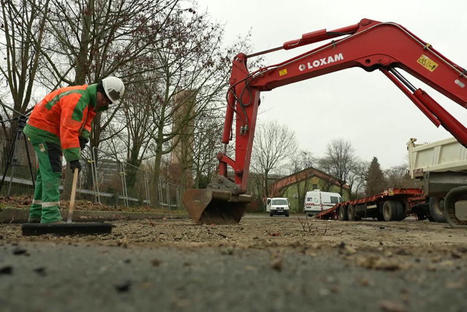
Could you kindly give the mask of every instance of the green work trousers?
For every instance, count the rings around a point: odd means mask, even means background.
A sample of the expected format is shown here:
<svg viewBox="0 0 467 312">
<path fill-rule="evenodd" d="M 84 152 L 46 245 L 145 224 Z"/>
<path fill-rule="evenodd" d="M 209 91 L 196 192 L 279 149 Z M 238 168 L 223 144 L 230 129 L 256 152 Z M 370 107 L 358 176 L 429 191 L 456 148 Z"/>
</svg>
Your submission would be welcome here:
<svg viewBox="0 0 467 312">
<path fill-rule="evenodd" d="M 30 140 L 38 158 L 39 166 L 37 173 L 34 195 L 29 214 L 30 220 L 45 223 L 57 222 L 62 220 L 59 208 L 60 203 L 59 202 L 60 196 L 59 187 L 61 178 L 62 158 L 62 153 L 59 145 L 41 140 L 34 140 L 30 139 Z"/>
</svg>

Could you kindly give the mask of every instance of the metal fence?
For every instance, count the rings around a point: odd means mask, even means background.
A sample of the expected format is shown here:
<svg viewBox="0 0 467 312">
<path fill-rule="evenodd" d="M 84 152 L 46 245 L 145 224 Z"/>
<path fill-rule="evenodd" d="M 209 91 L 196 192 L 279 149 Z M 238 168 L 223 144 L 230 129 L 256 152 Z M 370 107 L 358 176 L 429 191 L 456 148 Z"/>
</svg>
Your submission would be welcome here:
<svg viewBox="0 0 467 312">
<path fill-rule="evenodd" d="M 152 175 L 149 170 L 136 167 L 105 151 L 94 148 L 88 151 L 81 161 L 82 168 L 78 184 L 77 199 L 86 199 L 98 203 L 109 205 L 120 206 L 150 205 L 156 188 L 151 186 Z M 7 141 L 3 132 L 0 137 L 0 178 L 1 186 L 0 195 L 6 196 L 17 195 L 32 195 L 34 188 L 34 181 L 38 165 L 32 147 L 22 134 L 19 133 L 13 143 Z M 158 192 L 159 206 L 164 208 L 173 209 L 181 208 L 181 195 L 183 191 L 181 186 L 171 182 L 167 177 L 162 175 L 158 182 Z M 63 189 L 64 179 L 60 188 Z"/>
<path fill-rule="evenodd" d="M 95 202 L 102 203 L 106 201 L 106 198 L 117 199 L 127 206 L 134 204 L 147 205 L 151 205 L 151 192 L 154 192 L 156 188 L 151 187 L 152 174 L 148 170 L 139 168 L 131 164 L 121 160 L 116 156 L 99 149 L 93 148 L 90 154 L 90 158 L 85 161 L 84 171 L 82 171 L 81 188 L 86 188 L 92 190 Z M 166 208 L 175 209 L 181 207 L 180 202 L 181 186 L 170 182 L 163 176 L 159 178 L 158 185 L 159 205 Z"/>
<path fill-rule="evenodd" d="M 2 120 L 2 127 L 0 135 L 0 182 L 1 190 L 0 194 L 8 195 L 13 194 L 21 194 L 27 191 L 29 192 L 33 190 L 35 172 L 37 165 L 32 147 L 28 142 L 22 132 L 22 128 L 26 119 L 22 118 L 20 123 L 18 119 L 8 120 Z M 15 131 L 15 136 L 10 142 L 7 138 L 10 131 Z M 12 130 L 12 126 L 15 126 L 17 130 Z"/>
</svg>

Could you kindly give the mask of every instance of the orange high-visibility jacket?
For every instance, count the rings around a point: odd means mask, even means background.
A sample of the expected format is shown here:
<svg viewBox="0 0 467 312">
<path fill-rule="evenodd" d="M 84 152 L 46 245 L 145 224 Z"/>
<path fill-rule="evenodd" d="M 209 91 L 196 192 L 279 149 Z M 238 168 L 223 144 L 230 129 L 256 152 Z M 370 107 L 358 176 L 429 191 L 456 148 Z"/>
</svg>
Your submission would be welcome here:
<svg viewBox="0 0 467 312">
<path fill-rule="evenodd" d="M 24 129 L 24 133 L 32 139 L 42 138 L 47 142 L 51 142 L 60 145 L 66 160 L 71 161 L 80 159 L 80 152 L 79 135 L 89 139 L 91 128 L 91 123 L 96 114 L 95 110 L 97 98 L 97 84 L 66 87 L 56 90 L 46 95 L 44 99 L 35 106 L 31 115 Z"/>
</svg>

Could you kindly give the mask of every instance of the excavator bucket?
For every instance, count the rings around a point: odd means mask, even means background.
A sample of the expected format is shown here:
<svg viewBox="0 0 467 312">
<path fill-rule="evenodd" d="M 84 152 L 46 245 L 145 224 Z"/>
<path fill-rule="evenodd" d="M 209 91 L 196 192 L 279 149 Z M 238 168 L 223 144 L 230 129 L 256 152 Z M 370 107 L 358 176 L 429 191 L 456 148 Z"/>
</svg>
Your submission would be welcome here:
<svg viewBox="0 0 467 312">
<path fill-rule="evenodd" d="M 243 194 L 236 195 L 227 190 L 209 189 L 189 189 L 184 193 L 183 200 L 184 206 L 195 223 L 204 224 L 235 224 L 239 222 L 244 214 L 247 205 L 251 200 L 251 195 Z"/>
</svg>

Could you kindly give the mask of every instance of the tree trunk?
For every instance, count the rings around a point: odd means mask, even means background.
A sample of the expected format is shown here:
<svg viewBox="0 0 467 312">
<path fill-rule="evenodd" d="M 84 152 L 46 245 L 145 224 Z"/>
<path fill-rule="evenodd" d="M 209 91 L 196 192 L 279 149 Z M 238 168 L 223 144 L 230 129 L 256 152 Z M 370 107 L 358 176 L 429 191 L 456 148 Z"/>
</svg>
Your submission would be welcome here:
<svg viewBox="0 0 467 312">
<path fill-rule="evenodd" d="M 139 166 L 141 165 L 141 161 L 138 157 L 141 148 L 141 144 L 134 144 L 131 148 L 130 152 L 130 156 L 127 160 L 129 166 L 126 167 L 126 172 L 128 188 L 132 189 L 135 185 Z"/>
<path fill-rule="evenodd" d="M 159 189 L 160 171 L 162 156 L 162 147 L 158 145 L 156 155 L 154 163 L 154 169 L 151 188 L 152 192 L 150 192 L 151 204 L 151 206 L 155 208 L 159 208 L 160 206 Z"/>
<path fill-rule="evenodd" d="M 87 75 L 89 72 L 89 65 L 87 60 L 88 56 L 90 37 L 89 39 L 91 20 L 91 16 L 90 12 L 93 12 L 94 6 L 94 0 L 89 0 L 86 8 L 84 12 L 82 12 L 83 23 L 83 27 L 81 35 L 81 43 L 79 49 L 79 53 L 77 57 L 77 65 L 75 71 L 75 75 L 74 84 L 78 85 L 85 84 Z M 71 192 L 73 175 L 71 170 L 69 170 L 69 165 L 67 162 L 67 169 L 65 172 L 64 189 L 63 187 L 62 199 L 69 200 L 71 196 Z"/>
<path fill-rule="evenodd" d="M 264 193 L 267 199 L 268 196 L 269 197 L 268 179 L 268 172 L 266 169 L 264 176 L 264 187 L 265 185 Z"/>
</svg>

